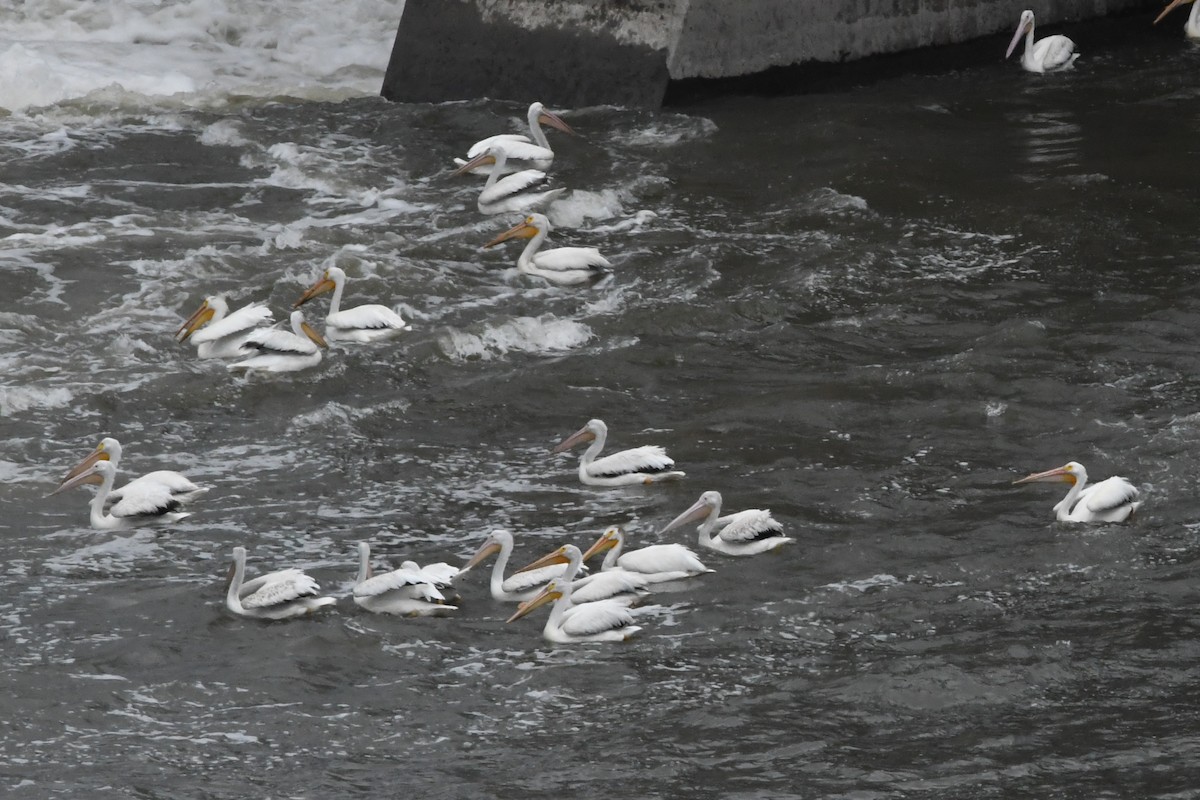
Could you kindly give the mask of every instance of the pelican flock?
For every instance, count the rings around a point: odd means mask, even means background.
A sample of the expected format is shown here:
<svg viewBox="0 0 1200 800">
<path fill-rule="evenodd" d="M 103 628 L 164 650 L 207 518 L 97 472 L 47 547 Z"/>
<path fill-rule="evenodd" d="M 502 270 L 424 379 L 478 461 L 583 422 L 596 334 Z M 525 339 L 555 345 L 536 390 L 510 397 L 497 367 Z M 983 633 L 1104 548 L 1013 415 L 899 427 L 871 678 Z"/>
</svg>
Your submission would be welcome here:
<svg viewBox="0 0 1200 800">
<path fill-rule="evenodd" d="M 1072 67 L 1079 54 L 1075 52 L 1074 42 L 1064 35 L 1052 35 L 1034 42 L 1034 34 L 1035 20 L 1033 10 L 1024 10 L 1021 15 L 1017 29 L 1006 51 L 1005 58 L 1009 58 L 1024 35 L 1025 46 L 1021 59 L 1022 68 L 1029 72 L 1040 73 L 1059 71 Z"/>
</svg>

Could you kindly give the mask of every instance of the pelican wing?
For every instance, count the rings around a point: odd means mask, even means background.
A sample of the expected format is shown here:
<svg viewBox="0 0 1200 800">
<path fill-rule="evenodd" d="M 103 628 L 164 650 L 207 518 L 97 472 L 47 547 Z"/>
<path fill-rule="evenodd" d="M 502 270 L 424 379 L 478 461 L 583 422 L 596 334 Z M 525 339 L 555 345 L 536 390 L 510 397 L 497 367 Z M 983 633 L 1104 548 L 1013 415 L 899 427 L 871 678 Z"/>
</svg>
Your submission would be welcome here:
<svg viewBox="0 0 1200 800">
<path fill-rule="evenodd" d="M 563 574 L 566 568 L 564 564 L 555 564 L 537 569 L 513 573 L 502 582 L 502 589 L 508 593 L 514 594 L 540 588 L 553 579 Z"/>
<path fill-rule="evenodd" d="M 119 503 L 125 496 L 132 486 L 134 491 L 155 491 L 151 489 L 144 490 L 139 487 L 155 485 L 165 487 L 172 497 L 182 502 L 192 499 L 193 495 L 204 493 L 207 489 L 199 487 L 183 475 L 177 472 L 164 470 L 148 473 L 129 482 L 120 488 L 111 492 L 108 497 L 108 502 L 112 504 Z"/>
<path fill-rule="evenodd" d="M 266 354 L 293 355 L 310 355 L 318 351 L 318 345 L 305 337 L 296 336 L 293 332 L 274 328 L 256 330 L 248 336 L 246 341 L 247 345 Z"/>
<path fill-rule="evenodd" d="M 336 328 L 362 330 L 401 329 L 407 328 L 407 324 L 400 315 L 388 307 L 378 304 L 366 304 L 331 314 L 326 317 L 326 325 Z"/>
<path fill-rule="evenodd" d="M 266 582 L 249 595 L 242 598 L 242 605 L 247 608 L 269 608 L 287 603 L 303 597 L 316 596 L 319 592 L 319 586 L 313 578 L 299 570 L 284 570 L 274 574 L 278 579 Z"/>
<path fill-rule="evenodd" d="M 460 570 L 456 567 L 450 565 L 445 562 L 439 562 L 421 567 L 422 574 L 426 576 L 429 581 L 440 588 L 449 587 L 453 582 L 457 576 Z"/>
<path fill-rule="evenodd" d="M 478 199 L 480 203 L 488 204 L 504 200 L 543 183 L 546 179 L 546 173 L 539 170 L 530 169 L 513 173 L 498 180 L 491 187 L 486 187 L 481 191 Z"/>
<path fill-rule="evenodd" d="M 353 590 L 354 596 L 359 597 L 379 596 L 391 592 L 400 592 L 409 597 L 428 600 L 432 602 L 445 600 L 444 596 L 431 584 L 421 572 L 414 570 L 402 568 L 374 576 L 356 585 Z"/>
<path fill-rule="evenodd" d="M 160 516 L 180 509 L 182 503 L 173 496 L 169 488 L 165 485 L 153 482 L 139 482 L 135 481 L 122 487 L 119 500 L 112 504 L 109 512 L 113 517 L 124 518 L 143 516 Z"/>
<path fill-rule="evenodd" d="M 487 137 L 475 143 L 468 151 L 468 161 L 484 154 L 493 144 L 502 144 L 508 157 L 515 159 L 525 157 L 515 155 L 513 148 L 522 144 L 533 145 L 532 140 L 528 136 L 521 134 L 500 134 Z"/>
<path fill-rule="evenodd" d="M 564 247 L 539 252 L 534 255 L 533 262 L 539 268 L 552 271 L 560 271 L 582 269 L 607 270 L 611 268 L 611 263 L 595 248 L 573 247 Z"/>
<path fill-rule="evenodd" d="M 208 324 L 195 333 L 190 337 L 192 342 L 198 344 L 206 342 L 212 342 L 225 337 L 247 332 L 255 328 L 274 323 L 272 311 L 264 304 L 251 304 L 240 309 L 217 321 Z"/>
<path fill-rule="evenodd" d="M 1114 476 L 1085 488 L 1081 494 L 1078 503 L 1094 514 L 1103 514 L 1131 504 L 1138 500 L 1139 490 L 1125 478 Z"/>
<path fill-rule="evenodd" d="M 1071 64 L 1075 58 L 1074 47 L 1074 42 L 1066 36 L 1058 35 L 1054 35 L 1043 38 L 1035 43 L 1032 53 L 1033 60 L 1039 62 L 1046 71 L 1065 67 Z"/>
<path fill-rule="evenodd" d="M 749 509 L 717 519 L 718 525 L 723 525 L 718 536 L 727 543 L 742 544 L 764 539 L 783 535 L 783 526 L 772 517 L 769 510 Z"/>
<path fill-rule="evenodd" d="M 572 599 L 578 603 L 589 603 L 610 598 L 618 595 L 638 593 L 647 591 L 648 583 L 643 576 L 621 569 L 613 569 L 575 580 L 572 585 Z"/>
<path fill-rule="evenodd" d="M 597 477 L 612 477 L 635 473 L 653 473 L 669 471 L 674 467 L 674 461 L 667 455 L 662 447 L 655 445 L 649 445 L 618 452 L 593 461 L 588 468 L 589 473 Z"/>
<path fill-rule="evenodd" d="M 570 608 L 564 614 L 561 626 L 563 632 L 572 636 L 589 636 L 634 625 L 634 618 L 626 607 L 618 603 L 602 601 L 581 604 Z"/>
<path fill-rule="evenodd" d="M 266 574 L 244 582 L 239 592 L 239 597 L 244 598 L 254 593 L 267 584 L 271 582 L 292 580 L 297 576 L 303 574 L 301 569 L 295 568 L 288 568 L 286 569 L 277 571 Z"/>
<path fill-rule="evenodd" d="M 645 574 L 680 572 L 694 574 L 708 572 L 707 568 L 690 548 L 679 544 L 664 544 L 662 545 L 652 545 L 622 554 L 618 560 L 619 566 L 625 569 Z"/>
</svg>

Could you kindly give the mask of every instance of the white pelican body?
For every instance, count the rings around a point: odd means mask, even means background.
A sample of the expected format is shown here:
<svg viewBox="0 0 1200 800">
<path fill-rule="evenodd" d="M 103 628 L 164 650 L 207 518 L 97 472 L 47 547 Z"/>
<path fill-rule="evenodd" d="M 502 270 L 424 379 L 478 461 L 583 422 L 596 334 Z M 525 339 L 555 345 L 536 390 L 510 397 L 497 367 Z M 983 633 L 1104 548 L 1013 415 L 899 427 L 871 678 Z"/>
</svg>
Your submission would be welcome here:
<svg viewBox="0 0 1200 800">
<path fill-rule="evenodd" d="M 239 546 L 233 549 L 234 562 L 231 568 L 231 576 L 226 595 L 226 606 L 232 612 L 242 616 L 274 620 L 310 614 L 323 607 L 335 605 L 337 599 L 327 596 L 319 596 L 319 586 L 315 580 L 299 569 L 291 568 L 270 573 L 245 582 L 246 548 Z"/>
<path fill-rule="evenodd" d="M 722 498 L 718 491 L 705 491 L 696 503 L 673 520 L 663 529 L 663 533 L 691 521 L 704 519 L 698 529 L 699 545 L 727 555 L 742 556 L 754 555 L 772 550 L 794 541 L 783 534 L 783 528 L 771 515 L 768 510 L 751 509 L 720 517 Z M 714 536 L 713 531 L 719 526 L 720 530 Z"/>
<path fill-rule="evenodd" d="M 170 499 L 181 505 L 189 502 L 207 492 L 207 488 L 200 487 L 179 472 L 167 470 L 158 470 L 146 474 L 130 481 L 123 486 L 108 493 L 106 503 L 116 504 L 127 496 L 142 496 L 139 505 L 144 505 L 146 497 L 160 495 L 165 490 Z M 119 468 L 123 448 L 119 441 L 111 437 L 106 437 L 97 446 L 91 454 L 69 471 L 53 494 L 63 491 L 67 482 L 86 471 L 95 463 L 102 460 L 110 462 L 115 470 Z M 103 479 L 99 473 L 93 473 L 87 482 L 101 483 Z"/>
<path fill-rule="evenodd" d="M 647 484 L 683 478 L 686 473 L 672 470 L 674 463 L 660 446 L 650 445 L 622 451 L 597 459 L 606 442 L 607 430 L 606 424 L 598 419 L 592 419 L 582 428 L 563 441 L 553 449 L 554 453 L 564 452 L 577 444 L 587 441 L 592 442 L 580 459 L 578 473 L 581 482 L 587 485 L 600 486 L 617 486 L 637 484 Z"/>
<path fill-rule="evenodd" d="M 450 614 L 457 610 L 457 606 L 448 604 L 439 584 L 443 578 L 422 570 L 413 562 L 406 562 L 398 569 L 373 576 L 369 561 L 370 551 L 368 543 L 362 542 L 358 543 L 359 569 L 353 590 L 353 597 L 356 604 L 368 611 L 409 616 L 429 616 Z"/>
<path fill-rule="evenodd" d="M 365 304 L 342 311 L 340 306 L 346 282 L 345 272 L 339 267 L 333 266 L 326 269 L 324 275 L 293 304 L 296 308 L 321 294 L 333 290 L 333 295 L 325 322 L 325 335 L 329 340 L 350 341 L 363 343 L 393 338 L 409 328 L 404 319 L 392 309 L 380 304 Z"/>
<path fill-rule="evenodd" d="M 528 109 L 527 119 L 532 139 L 528 136 L 517 134 L 502 134 L 491 136 L 477 142 L 469 149 L 466 160 L 458 158 L 453 159 L 458 167 L 464 167 L 472 160 L 483 154 L 494 144 L 499 143 L 506 149 L 511 160 L 521 162 L 521 166 L 541 170 L 549 169 L 555 155 L 540 124 L 545 123 L 563 132 L 574 135 L 573 129 L 556 114 L 545 109 L 541 102 L 533 102 Z M 470 171 L 476 174 L 491 174 L 497 167 L 485 165 L 474 166 Z"/>
<path fill-rule="evenodd" d="M 583 556 L 585 562 L 593 556 L 607 550 L 601 566 L 601 575 L 617 569 L 641 575 L 647 584 L 664 583 L 713 572 L 703 564 L 693 551 L 681 544 L 668 544 L 652 545 L 623 554 L 625 535 L 620 527 L 609 527 Z"/>
<path fill-rule="evenodd" d="M 529 238 L 528 242 L 518 259 L 517 266 L 520 273 L 541 278 L 556 285 L 575 285 L 593 282 L 606 274 L 611 268 L 611 264 L 596 248 L 566 247 L 544 251 L 540 249 L 552 227 L 547 217 L 538 213 L 528 215 L 523 222 L 499 235 L 483 246 L 488 249 L 512 238 Z"/>
<path fill-rule="evenodd" d="M 647 594 L 648 582 L 644 576 L 621 569 L 615 569 L 580 578 L 575 577 L 583 567 L 584 556 L 577 546 L 564 545 L 519 571 L 532 570 L 555 564 L 567 564 L 561 579 L 571 581 L 573 601 L 577 604 L 605 601 L 615 601 L 627 606 L 635 603 Z"/>
<path fill-rule="evenodd" d="M 624 641 L 640 630 L 627 606 L 621 603 L 607 600 L 576 605 L 572 596 L 573 591 L 571 582 L 564 578 L 554 578 L 531 600 L 523 603 L 506 622 L 512 622 L 548 602 L 555 602 L 543 630 L 543 637 L 550 642 L 566 644 L 593 642 Z"/>
<path fill-rule="evenodd" d="M 271 325 L 274 321 L 272 313 L 268 307 L 262 304 L 250 304 L 230 313 L 227 301 L 221 296 L 213 296 L 205 299 L 198 310 L 181 326 L 175 335 L 178 341 L 183 342 L 190 338 L 197 347 L 197 355 L 201 358 L 237 358 L 251 355 L 255 349 L 247 345 L 247 339 L 254 330 Z"/>
<path fill-rule="evenodd" d="M 493 554 L 499 554 L 490 575 L 490 591 L 493 598 L 499 601 L 518 602 L 528 600 L 535 596 L 548 581 L 563 574 L 567 567 L 558 564 L 516 573 L 505 580 L 503 575 L 513 551 L 514 541 L 510 532 L 498 528 L 492 532 L 478 550 L 461 570 L 460 574 L 467 572 Z"/>
<path fill-rule="evenodd" d="M 537 192 L 527 191 L 543 184 L 547 180 L 545 172 L 533 169 L 527 169 L 498 178 L 505 167 L 508 156 L 507 144 L 494 142 L 481 154 L 456 171 L 455 175 L 464 174 L 478 166 L 491 163 L 495 165 L 478 197 L 477 207 L 480 212 L 486 215 L 506 213 L 525 213 L 547 206 L 566 190 L 561 188 Z"/>
<path fill-rule="evenodd" d="M 1123 477 L 1112 477 L 1087 487 L 1088 476 L 1085 468 L 1077 462 L 1070 462 L 1062 467 L 1039 473 L 1032 474 L 1013 483 L 1020 484 L 1031 482 L 1064 482 L 1072 484 L 1066 496 L 1053 507 L 1057 520 L 1065 522 L 1123 522 L 1129 519 L 1141 504 L 1138 489 Z"/>
<path fill-rule="evenodd" d="M 176 522 L 190 515 L 178 511 L 182 504 L 179 500 L 174 499 L 168 487 L 153 481 L 134 481 L 122 488 L 122 498 L 105 511 L 116 476 L 116 467 L 111 461 L 97 460 L 84 470 L 63 483 L 54 493 L 63 491 L 88 483 L 94 483 L 97 476 L 100 480 L 99 490 L 90 503 L 90 523 L 93 528 L 104 530 L 126 529 L 139 526 L 166 524 Z"/>
<path fill-rule="evenodd" d="M 1185 35 L 1191 39 L 1200 39 L 1200 3 L 1195 2 L 1195 0 L 1173 0 L 1168 4 L 1154 21 L 1155 25 L 1173 10 L 1181 5 L 1188 3 L 1192 3 L 1192 8 L 1184 27 Z"/>
<path fill-rule="evenodd" d="M 227 365 L 230 370 L 242 369 L 275 373 L 297 371 L 313 367 L 320 363 L 322 356 L 320 348 L 328 346 L 324 338 L 305 322 L 302 312 L 298 310 L 292 312 L 290 319 L 291 332 L 275 328 L 257 330 L 247 337 L 247 344 L 257 355 Z"/>
<path fill-rule="evenodd" d="M 1011 55 L 1022 35 L 1025 35 L 1025 46 L 1021 61 L 1022 66 L 1026 71 L 1041 73 L 1063 70 L 1071 67 L 1080 54 L 1073 51 L 1075 46 L 1072 40 L 1062 35 L 1053 35 L 1034 42 L 1034 13 L 1030 10 L 1024 10 L 1021 15 L 1018 27 L 1005 54 L 1006 59 Z"/>
</svg>

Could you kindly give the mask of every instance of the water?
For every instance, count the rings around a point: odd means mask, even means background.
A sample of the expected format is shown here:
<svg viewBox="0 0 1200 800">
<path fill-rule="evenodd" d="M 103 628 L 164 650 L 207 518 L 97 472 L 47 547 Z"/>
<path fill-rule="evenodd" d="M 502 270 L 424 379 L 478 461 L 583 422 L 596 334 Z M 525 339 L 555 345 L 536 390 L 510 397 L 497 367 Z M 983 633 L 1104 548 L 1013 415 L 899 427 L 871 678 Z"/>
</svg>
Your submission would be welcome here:
<svg viewBox="0 0 1200 800">
<path fill-rule="evenodd" d="M 1196 478 L 1200 245 L 1194 234 L 1199 49 L 1135 16 L 1111 45 L 1087 46 L 1074 74 L 1039 79 L 997 59 L 960 69 L 901 74 L 814 95 L 716 98 L 658 114 L 610 107 L 568 111 L 580 139 L 556 138 L 555 178 L 575 191 L 552 209 L 558 243 L 601 247 L 616 275 L 593 289 L 551 289 L 515 274 L 516 247 L 479 248 L 512 221 L 477 214 L 472 180 L 450 178 L 450 159 L 483 135 L 517 127 L 524 109 L 514 104 L 389 105 L 376 97 L 399 4 L 359 0 L 338 11 L 292 3 L 56 4 L 21 11 L 0 49 L 0 73 L 41 75 L 39 87 L 6 78 L 0 122 L 0 364 L 4 497 L 0 592 L 5 707 L 3 785 L 11 797 L 357 797 L 410 788 L 430 797 L 1182 797 L 1196 797 L 1194 566 L 1200 554 Z M 716 573 L 653 601 L 638 639 L 624 646 L 551 647 L 540 638 L 543 616 L 503 625 L 512 608 L 489 600 L 483 573 L 469 578 L 458 618 L 405 621 L 360 613 L 347 599 L 322 618 L 267 624 L 232 617 L 222 608 L 222 579 L 234 545 L 250 549 L 250 571 L 302 565 L 335 595 L 349 591 L 357 540 L 370 539 L 378 559 L 464 560 L 493 526 L 516 531 L 521 562 L 620 523 L 642 544 L 707 488 L 721 490 L 730 508 L 770 507 L 798 542 L 780 554 L 739 561 L 706 555 Z M 270 303 L 278 318 L 330 262 L 350 273 L 349 301 L 391 304 L 415 326 L 395 344 L 334 348 L 316 370 L 273 378 L 236 378 L 170 336 L 207 293 Z M 124 475 L 174 467 L 211 488 L 189 519 L 165 533 L 91 531 L 84 491 L 44 497 L 105 434 L 125 443 Z M 576 482 L 575 459 L 548 450 L 594 415 L 608 421 L 612 448 L 663 443 L 689 477 L 677 485 L 597 491 Z M 1059 489 L 1010 481 L 1070 460 L 1135 481 L 1147 502 L 1132 526 L 1074 527 L 1051 523 Z"/>
</svg>

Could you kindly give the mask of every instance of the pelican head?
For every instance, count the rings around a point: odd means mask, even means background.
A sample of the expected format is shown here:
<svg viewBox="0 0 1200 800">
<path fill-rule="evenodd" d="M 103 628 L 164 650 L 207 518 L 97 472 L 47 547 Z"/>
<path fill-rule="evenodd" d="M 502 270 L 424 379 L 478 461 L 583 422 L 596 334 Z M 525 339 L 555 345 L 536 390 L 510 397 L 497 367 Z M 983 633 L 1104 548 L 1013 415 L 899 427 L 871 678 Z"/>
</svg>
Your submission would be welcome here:
<svg viewBox="0 0 1200 800">
<path fill-rule="evenodd" d="M 503 551 L 506 541 L 511 547 L 512 537 L 508 530 L 498 529 L 492 532 L 472 557 L 460 570 L 460 574 L 466 572 L 484 561 L 488 558 Z"/>
<path fill-rule="evenodd" d="M 121 446 L 117 439 L 110 437 L 105 437 L 88 456 L 71 469 L 63 479 L 59 486 L 51 495 L 56 494 L 84 483 L 100 484 L 103 480 L 103 476 L 95 472 L 89 472 L 87 479 L 66 485 L 71 481 L 89 471 L 91 467 L 100 461 L 120 460 Z"/>
<path fill-rule="evenodd" d="M 1017 29 L 1007 49 L 1005 56 L 1006 59 L 1011 56 L 1022 36 L 1034 29 L 1034 14 L 1032 10 L 1026 10 L 1022 12 Z"/>
<path fill-rule="evenodd" d="M 694 504 L 670 522 L 662 529 L 663 533 L 689 522 L 705 518 L 715 509 L 719 509 L 723 499 L 718 491 L 705 491 Z"/>
<path fill-rule="evenodd" d="M 573 555 L 582 561 L 582 556 L 578 548 L 574 545 L 568 544 L 560 547 L 552 552 L 521 568 L 516 572 L 525 572 L 540 568 L 557 564 L 565 564 L 570 563 Z"/>
<path fill-rule="evenodd" d="M 529 107 L 528 118 L 531 129 L 535 121 L 541 124 L 545 124 L 570 135 L 576 135 L 576 133 L 560 116 L 546 109 L 541 102 L 535 102 Z"/>
<path fill-rule="evenodd" d="M 1014 481 L 1014 485 L 1035 482 L 1065 482 L 1073 485 L 1082 480 L 1086 480 L 1086 470 L 1080 463 L 1072 461 L 1061 467 L 1043 472 L 1032 474 L 1024 478 Z"/>
<path fill-rule="evenodd" d="M 547 583 L 539 593 L 529 600 L 520 604 L 514 614 L 505 623 L 510 623 L 524 616 L 545 604 L 558 600 L 564 594 L 561 585 L 562 580 L 556 578 Z"/>
<path fill-rule="evenodd" d="M 214 319 L 224 317 L 228 311 L 228 305 L 225 299 L 219 295 L 205 298 L 198 309 L 184 322 L 174 336 L 181 343 L 197 330 Z"/>
<path fill-rule="evenodd" d="M 602 420 L 592 419 L 582 428 L 557 445 L 551 452 L 556 453 L 561 453 L 581 443 L 594 441 L 596 438 L 607 435 L 607 426 Z"/>
<path fill-rule="evenodd" d="M 552 229 L 547 217 L 543 214 L 535 213 L 527 216 L 523 221 L 512 228 L 500 234 L 483 246 L 489 248 L 514 238 L 532 238 L 543 232 L 547 233 Z"/>
<path fill-rule="evenodd" d="M 320 347 L 328 348 L 328 344 L 324 337 L 315 329 L 305 321 L 303 313 L 298 309 L 293 311 L 290 318 L 293 328 L 298 335 L 302 334 Z"/>
<path fill-rule="evenodd" d="M 583 555 L 582 560 L 585 562 L 594 556 L 612 549 L 620 545 L 623 540 L 624 533 L 619 526 L 611 526 L 603 532 L 599 538 Z"/>
<path fill-rule="evenodd" d="M 1173 10 L 1185 4 L 1193 2 L 1196 0 L 1172 0 L 1154 20 L 1153 24 L 1157 24 Z"/>
<path fill-rule="evenodd" d="M 298 308 L 305 303 L 327 292 L 334 290 L 345 281 L 345 273 L 341 268 L 334 266 L 326 269 L 321 278 L 308 288 L 300 298 L 294 303 L 293 308 Z"/>
<path fill-rule="evenodd" d="M 85 484 L 99 484 L 111 476 L 115 478 L 116 468 L 109 460 L 96 460 L 82 471 L 67 479 L 51 494 L 57 494 Z"/>
</svg>

